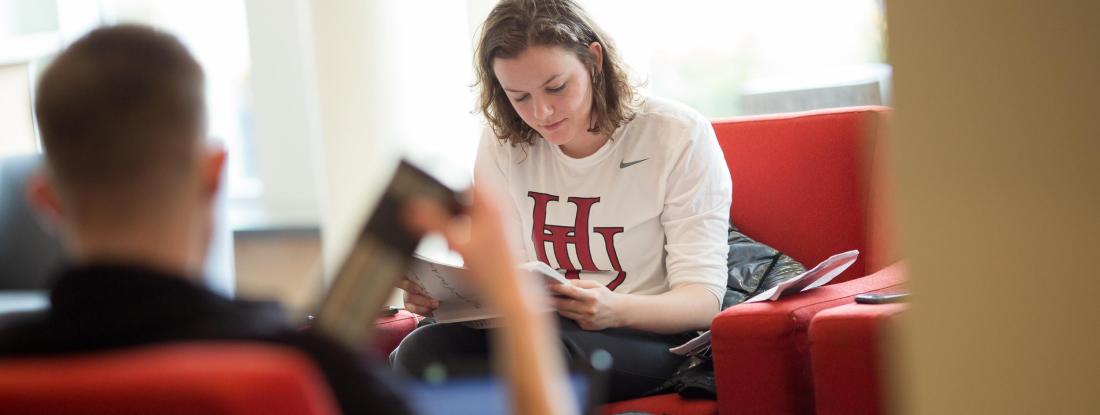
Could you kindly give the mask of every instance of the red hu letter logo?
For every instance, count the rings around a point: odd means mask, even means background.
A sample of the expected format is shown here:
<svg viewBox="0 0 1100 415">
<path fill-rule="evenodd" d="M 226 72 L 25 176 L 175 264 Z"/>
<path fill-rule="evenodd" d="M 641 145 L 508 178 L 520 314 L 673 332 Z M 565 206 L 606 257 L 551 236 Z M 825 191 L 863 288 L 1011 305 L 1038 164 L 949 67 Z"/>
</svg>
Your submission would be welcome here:
<svg viewBox="0 0 1100 415">
<path fill-rule="evenodd" d="M 558 196 L 534 192 L 527 193 L 534 201 L 532 239 L 538 259 L 543 262 L 549 264 L 546 251 L 546 241 L 553 245 L 554 256 L 560 268 L 566 269 L 566 278 L 578 279 L 580 271 L 590 272 L 609 271 L 598 269 L 592 258 L 590 243 L 589 218 L 592 206 L 600 201 L 600 197 L 590 198 L 568 197 L 567 201 L 575 205 L 577 212 L 573 226 L 550 225 L 546 223 L 547 209 L 548 203 L 560 201 Z M 602 236 L 607 254 L 613 268 L 619 275 L 606 285 L 609 290 L 614 290 L 625 280 L 626 274 L 620 265 L 614 243 L 614 235 L 623 232 L 624 227 L 598 227 L 591 229 Z M 579 267 L 571 262 L 568 251 L 568 245 L 573 245 L 580 263 Z"/>
</svg>

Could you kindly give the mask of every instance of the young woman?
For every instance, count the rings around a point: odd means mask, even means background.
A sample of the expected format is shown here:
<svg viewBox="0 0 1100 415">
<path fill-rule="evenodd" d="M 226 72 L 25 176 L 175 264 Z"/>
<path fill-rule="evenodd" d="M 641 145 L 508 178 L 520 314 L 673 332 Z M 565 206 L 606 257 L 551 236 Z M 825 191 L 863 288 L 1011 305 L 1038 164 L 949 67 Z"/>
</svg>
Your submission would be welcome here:
<svg viewBox="0 0 1100 415">
<path fill-rule="evenodd" d="M 609 399 L 620 400 L 646 395 L 664 382 L 683 360 L 667 351 L 710 323 L 720 306 L 726 287 L 727 234 L 732 183 L 709 120 L 685 106 L 657 98 L 639 98 L 612 43 L 573 0 L 505 0 L 496 5 L 483 25 L 476 61 L 480 93 L 480 108 L 487 120 L 476 163 L 478 180 L 489 182 L 507 195 L 509 225 L 519 257 L 544 262 L 563 271 L 573 284 L 551 287 L 560 321 L 566 357 L 580 359 L 597 349 L 608 350 L 614 359 Z M 395 364 L 415 373 L 428 362 L 460 360 L 487 353 L 484 333 L 458 324 L 422 326 L 404 341 L 395 355 Z M 409 283 L 405 307 L 428 315 L 439 304 Z"/>
</svg>

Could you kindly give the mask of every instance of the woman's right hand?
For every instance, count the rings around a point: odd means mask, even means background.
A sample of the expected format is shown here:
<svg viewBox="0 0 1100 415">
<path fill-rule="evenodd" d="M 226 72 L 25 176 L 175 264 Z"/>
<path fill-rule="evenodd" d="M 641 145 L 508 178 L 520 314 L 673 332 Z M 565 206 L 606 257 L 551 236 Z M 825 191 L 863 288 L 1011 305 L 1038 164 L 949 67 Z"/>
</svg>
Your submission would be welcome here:
<svg viewBox="0 0 1100 415">
<path fill-rule="evenodd" d="M 427 317 L 432 316 L 434 310 L 438 308 L 439 304 L 438 300 L 431 298 L 425 290 L 419 285 L 405 278 L 398 280 L 398 288 L 404 289 L 404 305 L 405 309 L 416 314 Z"/>
</svg>

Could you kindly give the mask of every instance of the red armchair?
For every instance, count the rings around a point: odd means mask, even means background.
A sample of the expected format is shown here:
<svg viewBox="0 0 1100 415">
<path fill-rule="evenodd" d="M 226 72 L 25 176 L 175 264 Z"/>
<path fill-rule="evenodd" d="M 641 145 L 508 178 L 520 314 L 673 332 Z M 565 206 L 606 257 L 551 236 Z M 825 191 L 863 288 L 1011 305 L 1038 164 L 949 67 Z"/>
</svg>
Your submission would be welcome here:
<svg viewBox="0 0 1100 415">
<path fill-rule="evenodd" d="M 807 329 L 812 318 L 819 311 L 852 301 L 853 295 L 899 286 L 905 279 L 903 266 L 887 266 L 897 261 L 889 225 L 885 130 L 890 109 L 882 107 L 859 107 L 801 113 L 716 120 L 713 125 L 731 173 L 734 189 L 731 219 L 743 233 L 785 252 L 810 267 L 836 253 L 858 248 L 862 256 L 831 285 L 771 303 L 737 306 L 726 310 L 714 319 L 711 326 L 718 397 L 717 401 L 683 401 L 675 393 L 607 404 L 602 410 L 607 414 L 633 411 L 674 414 L 775 414 L 814 413 L 814 394 Z"/>
<path fill-rule="evenodd" d="M 831 285 L 771 303 L 741 305 L 726 310 L 712 321 L 712 340 L 718 395 L 717 402 L 688 402 L 670 394 L 606 405 L 605 413 L 633 411 L 690 414 L 781 414 L 814 413 L 814 396 L 807 327 L 816 312 L 852 301 L 855 294 L 895 287 L 905 280 L 902 266 L 885 267 L 897 259 L 889 226 L 885 130 L 890 109 L 879 107 L 862 107 L 789 114 L 718 120 L 713 124 L 732 176 L 734 191 L 731 220 L 746 234 L 776 248 L 810 266 L 838 252 L 859 249 L 862 257 Z M 858 278 L 878 271 L 874 276 Z"/>
<path fill-rule="evenodd" d="M 777 248 L 810 266 L 832 254 L 850 249 L 859 249 L 862 258 L 836 280 L 837 284 L 773 303 L 736 306 L 718 315 L 712 323 L 713 342 L 720 413 L 788 414 L 814 412 L 814 397 L 807 328 L 816 312 L 849 302 L 855 294 L 898 287 L 906 279 L 902 265 L 883 268 L 896 260 L 887 216 L 886 135 L 883 130 L 889 113 L 885 108 L 867 107 L 719 122 L 715 125 L 736 185 L 731 219 L 747 234 Z M 874 272 L 873 276 L 842 283 Z M 761 157 L 757 154 L 774 154 L 774 157 Z"/>
<path fill-rule="evenodd" d="M 336 415 L 338 409 L 323 379 L 308 359 L 292 350 L 270 345 L 213 343 L 209 344 L 194 343 L 58 357 L 10 358 L 0 361 L 0 412 L 16 414 L 109 414 L 113 415 L 144 414 L 180 415 L 189 414 L 238 415 Z"/>
</svg>

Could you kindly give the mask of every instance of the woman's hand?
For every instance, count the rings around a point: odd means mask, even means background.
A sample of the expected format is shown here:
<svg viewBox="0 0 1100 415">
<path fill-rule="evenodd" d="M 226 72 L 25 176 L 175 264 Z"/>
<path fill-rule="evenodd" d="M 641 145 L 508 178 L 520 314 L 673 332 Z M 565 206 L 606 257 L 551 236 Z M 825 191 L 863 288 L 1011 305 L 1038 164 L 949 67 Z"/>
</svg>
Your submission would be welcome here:
<svg viewBox="0 0 1100 415">
<path fill-rule="evenodd" d="M 620 295 L 613 292 L 602 284 L 589 280 L 569 280 L 569 284 L 549 285 L 550 292 L 560 297 L 554 297 L 554 305 L 558 313 L 577 322 L 582 329 L 593 331 L 622 326 L 617 314 L 617 306 Z"/>
<path fill-rule="evenodd" d="M 408 205 L 405 220 L 408 225 L 423 232 L 438 232 L 443 234 L 451 248 L 463 256 L 470 280 L 479 285 L 494 309 L 501 312 L 501 328 L 492 332 L 494 357 L 507 379 L 514 407 L 517 413 L 544 414 L 559 414 L 574 413 L 576 407 L 572 400 L 558 346 L 560 342 L 551 314 L 542 312 L 540 302 L 544 295 L 539 281 L 533 278 L 519 278 L 513 255 L 504 232 L 499 204 L 487 189 L 474 185 L 472 203 L 463 215 L 454 216 L 445 211 L 439 204 L 426 201 L 418 201 Z"/>
<path fill-rule="evenodd" d="M 404 306 L 406 310 L 422 316 L 430 317 L 439 304 L 438 300 L 431 298 L 425 290 L 418 284 L 407 279 L 403 278 L 397 282 L 398 288 L 404 289 Z"/>
</svg>

